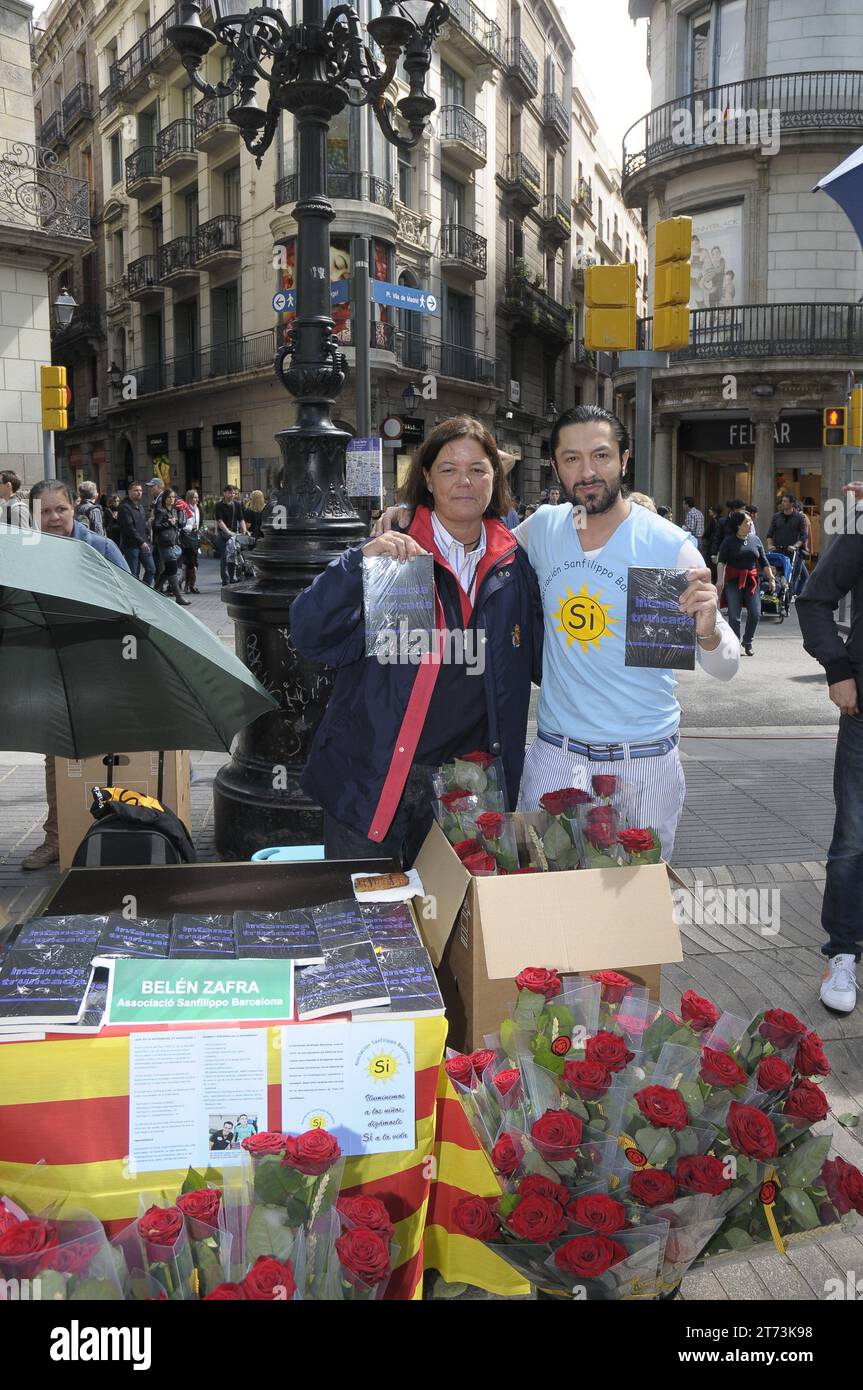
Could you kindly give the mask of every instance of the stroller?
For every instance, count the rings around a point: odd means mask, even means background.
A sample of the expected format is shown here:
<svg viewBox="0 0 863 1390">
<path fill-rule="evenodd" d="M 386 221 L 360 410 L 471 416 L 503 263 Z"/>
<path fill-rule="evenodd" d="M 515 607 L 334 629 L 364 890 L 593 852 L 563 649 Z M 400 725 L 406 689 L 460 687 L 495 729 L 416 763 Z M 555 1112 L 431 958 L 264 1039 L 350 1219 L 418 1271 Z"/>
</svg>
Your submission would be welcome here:
<svg viewBox="0 0 863 1390">
<path fill-rule="evenodd" d="M 778 551 L 767 552 L 767 558 L 774 572 L 776 584 L 775 592 L 770 592 L 766 578 L 762 575 L 760 582 L 762 617 L 776 618 L 782 624 L 790 609 L 793 567 L 791 559 L 783 553 Z"/>
</svg>

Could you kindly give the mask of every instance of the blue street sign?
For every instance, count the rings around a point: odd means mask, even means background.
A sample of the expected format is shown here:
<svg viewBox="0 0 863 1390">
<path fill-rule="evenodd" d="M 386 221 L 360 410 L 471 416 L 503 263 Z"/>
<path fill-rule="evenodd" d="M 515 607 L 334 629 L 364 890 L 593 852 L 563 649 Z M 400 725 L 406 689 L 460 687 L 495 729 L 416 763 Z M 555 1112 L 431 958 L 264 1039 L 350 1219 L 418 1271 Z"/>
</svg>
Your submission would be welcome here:
<svg viewBox="0 0 863 1390">
<path fill-rule="evenodd" d="M 294 308 L 294 291 L 286 292 L 279 291 L 273 296 L 272 307 L 276 312 L 281 313 Z"/>
<path fill-rule="evenodd" d="M 331 301 L 334 305 L 348 302 L 349 298 L 349 282 L 343 279 L 331 283 Z"/>
<path fill-rule="evenodd" d="M 289 290 L 277 292 L 273 297 L 272 304 L 273 309 L 279 313 L 296 313 L 296 289 Z M 331 281 L 331 303 L 334 305 L 348 302 L 350 285 L 347 280 Z"/>
<path fill-rule="evenodd" d="M 437 313 L 438 307 L 438 300 L 436 296 L 424 290 L 375 280 L 372 284 L 372 296 L 374 301 L 379 304 L 393 306 L 414 312 Z"/>
</svg>

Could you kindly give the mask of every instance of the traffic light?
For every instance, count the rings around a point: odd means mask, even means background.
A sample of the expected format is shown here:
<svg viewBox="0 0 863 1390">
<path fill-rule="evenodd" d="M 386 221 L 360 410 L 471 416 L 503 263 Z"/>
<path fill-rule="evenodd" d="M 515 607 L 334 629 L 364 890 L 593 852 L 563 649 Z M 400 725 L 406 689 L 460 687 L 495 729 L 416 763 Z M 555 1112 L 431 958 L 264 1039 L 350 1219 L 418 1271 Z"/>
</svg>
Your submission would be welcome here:
<svg viewBox="0 0 863 1390">
<path fill-rule="evenodd" d="M 634 350 L 636 346 L 636 268 L 634 262 L 611 266 L 590 266 L 585 269 L 585 299 L 586 305 L 584 343 L 587 349 L 601 351 L 615 351 Z"/>
<path fill-rule="evenodd" d="M 41 370 L 41 422 L 43 431 L 56 431 L 68 429 L 66 368 L 61 366 L 52 366 L 42 365 Z"/>
<path fill-rule="evenodd" d="M 851 447 L 863 448 L 863 385 L 855 385 L 852 390 L 850 401 L 850 420 L 848 438 L 848 443 Z"/>
<path fill-rule="evenodd" d="M 847 440 L 847 411 L 845 406 L 827 407 L 823 411 L 823 446 L 828 447 L 845 447 Z"/>
<path fill-rule="evenodd" d="M 653 350 L 658 351 L 670 351 L 686 347 L 690 340 L 690 326 L 691 268 L 690 263 L 692 231 L 692 219 L 688 217 L 676 217 L 659 222 L 656 227 L 653 323 Z"/>
</svg>

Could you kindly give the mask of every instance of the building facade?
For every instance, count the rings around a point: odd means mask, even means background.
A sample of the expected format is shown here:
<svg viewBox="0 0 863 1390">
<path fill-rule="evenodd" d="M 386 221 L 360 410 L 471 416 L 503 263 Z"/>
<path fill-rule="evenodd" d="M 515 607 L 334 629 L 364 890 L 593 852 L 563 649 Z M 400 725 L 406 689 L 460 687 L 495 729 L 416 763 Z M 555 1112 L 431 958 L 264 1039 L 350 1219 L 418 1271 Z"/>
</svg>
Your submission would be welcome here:
<svg viewBox="0 0 863 1390">
<path fill-rule="evenodd" d="M 675 0 L 657 5 L 631 0 L 630 16 L 649 18 L 653 109 L 629 131 L 624 141 L 623 194 L 630 207 L 646 209 L 651 240 L 657 220 L 682 214 L 693 217 L 692 334 L 688 349 L 672 354 L 669 370 L 654 373 L 654 496 L 680 513 L 683 495 L 693 493 L 702 505 L 738 496 L 757 505 L 766 528 L 782 487 L 817 502 L 840 491 L 832 452 L 821 448 L 821 409 L 844 400 L 848 370 L 863 361 L 863 250 L 846 216 L 815 184 L 859 145 L 863 134 L 863 10 L 836 0 L 716 0 L 708 5 Z M 632 379 L 619 373 L 615 388 L 631 396 Z M 642 341 L 650 346 L 649 320 Z"/>
</svg>

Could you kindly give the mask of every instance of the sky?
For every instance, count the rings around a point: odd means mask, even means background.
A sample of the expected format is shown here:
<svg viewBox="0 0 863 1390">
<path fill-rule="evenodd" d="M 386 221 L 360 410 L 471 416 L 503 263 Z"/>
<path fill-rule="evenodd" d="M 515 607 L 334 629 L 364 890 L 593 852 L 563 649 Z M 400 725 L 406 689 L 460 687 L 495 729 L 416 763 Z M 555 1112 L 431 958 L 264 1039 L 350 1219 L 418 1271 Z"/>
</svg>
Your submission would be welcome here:
<svg viewBox="0 0 863 1390">
<path fill-rule="evenodd" d="M 616 164 L 620 165 L 623 136 L 627 129 L 651 109 L 651 85 L 646 63 L 647 20 L 633 22 L 629 19 L 627 0 L 556 0 L 575 44 L 575 59 L 587 79 L 589 91 L 585 94 Z"/>
</svg>

